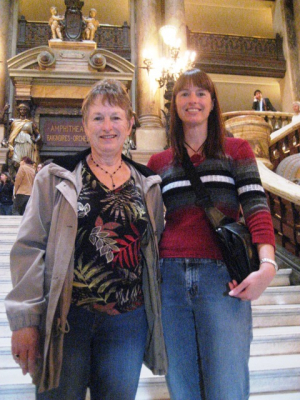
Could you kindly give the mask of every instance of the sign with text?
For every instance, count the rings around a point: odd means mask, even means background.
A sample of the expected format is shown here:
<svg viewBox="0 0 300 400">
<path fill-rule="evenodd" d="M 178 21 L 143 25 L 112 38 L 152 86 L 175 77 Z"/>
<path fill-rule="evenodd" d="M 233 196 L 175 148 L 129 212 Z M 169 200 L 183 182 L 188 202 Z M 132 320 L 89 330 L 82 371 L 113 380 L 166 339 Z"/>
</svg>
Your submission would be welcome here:
<svg viewBox="0 0 300 400">
<path fill-rule="evenodd" d="M 87 140 L 82 123 L 81 116 L 50 116 L 40 115 L 40 129 L 43 139 L 43 145 L 49 147 L 87 147 Z"/>
</svg>

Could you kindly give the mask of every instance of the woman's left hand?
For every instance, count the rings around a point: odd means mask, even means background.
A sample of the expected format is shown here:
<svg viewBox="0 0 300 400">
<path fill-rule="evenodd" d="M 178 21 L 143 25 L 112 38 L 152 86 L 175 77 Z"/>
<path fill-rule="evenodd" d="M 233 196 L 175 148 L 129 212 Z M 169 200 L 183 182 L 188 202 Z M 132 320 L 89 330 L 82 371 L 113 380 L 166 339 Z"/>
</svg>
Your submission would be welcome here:
<svg viewBox="0 0 300 400">
<path fill-rule="evenodd" d="M 234 280 L 229 283 L 230 292 L 229 293 L 230 296 L 240 298 L 241 300 L 245 300 L 250 301 L 258 299 L 260 296 L 269 285 L 273 279 L 276 273 L 274 266 L 266 263 L 261 265 L 260 270 L 253 272 L 239 284 Z"/>
</svg>

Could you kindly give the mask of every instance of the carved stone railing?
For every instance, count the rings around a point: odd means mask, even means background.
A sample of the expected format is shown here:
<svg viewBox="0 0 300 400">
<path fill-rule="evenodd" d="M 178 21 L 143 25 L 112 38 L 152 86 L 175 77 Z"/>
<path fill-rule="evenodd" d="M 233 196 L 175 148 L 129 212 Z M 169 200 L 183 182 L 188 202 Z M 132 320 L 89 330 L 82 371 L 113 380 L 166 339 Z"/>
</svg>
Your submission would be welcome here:
<svg viewBox="0 0 300 400">
<path fill-rule="evenodd" d="M 188 39 L 188 48 L 195 50 L 197 53 L 196 65 L 209 73 L 217 73 L 260 76 L 283 78 L 285 74 L 286 66 L 283 51 L 283 42 L 281 37 L 277 34 L 276 39 L 249 37 L 230 35 L 213 34 L 188 31 L 187 37 Z"/>
<path fill-rule="evenodd" d="M 270 170 L 262 163 L 258 161 L 262 182 L 266 192 L 272 216 L 277 243 L 296 256 L 300 258 L 300 186 L 276 174 Z M 296 154 L 300 154 L 300 123 L 292 123 L 271 134 L 271 138 L 269 150 L 270 154 L 270 159 L 273 165 L 274 171 L 282 160 L 290 155 Z"/>
<path fill-rule="evenodd" d="M 292 123 L 276 131 L 271 134 L 271 138 L 269 150 L 270 154 L 270 159 L 273 165 L 274 169 L 276 169 L 279 163 L 285 158 L 291 155 L 295 154 L 300 153 L 300 122 L 296 123 Z"/>
<path fill-rule="evenodd" d="M 275 173 L 280 162 L 289 155 L 300 154 L 300 122 L 296 123 L 290 123 L 275 131 L 271 132 L 270 126 L 271 116 L 276 115 L 281 124 L 285 124 L 292 114 L 280 113 L 244 112 L 242 111 L 223 114 L 225 121 L 226 129 L 235 136 L 248 140 L 256 156 L 260 172 L 261 178 L 268 200 L 272 216 L 276 238 L 276 242 L 295 256 L 300 258 L 300 185 L 294 183 Z M 297 271 L 300 280 L 300 265 Z M 268 123 L 262 118 L 263 117 L 268 117 Z"/>
<path fill-rule="evenodd" d="M 249 115 L 249 116 L 254 115 L 262 117 L 271 127 L 273 132 L 283 127 L 284 127 L 290 123 L 292 119 L 293 113 L 278 112 L 264 111 L 232 111 L 234 112 L 229 112 L 223 113 L 224 122 L 225 121 L 235 117 Z"/>
<path fill-rule="evenodd" d="M 285 74 L 286 68 L 286 64 L 283 53 L 282 38 L 277 34 L 276 39 L 214 34 L 191 32 L 187 27 L 187 34 L 188 48 L 197 51 L 196 66 L 210 73 L 236 74 L 282 78 Z M 126 22 L 122 26 L 100 25 L 95 36 L 95 40 L 98 48 L 104 48 L 113 52 L 129 60 L 131 55 L 129 33 L 130 28 Z M 50 28 L 47 22 L 28 22 L 23 16 L 19 21 L 19 30 L 17 48 L 18 53 L 31 48 L 39 46 L 46 45 L 51 37 L 51 33 Z"/>
<path fill-rule="evenodd" d="M 123 26 L 100 25 L 95 35 L 95 39 L 98 48 L 103 48 L 111 51 L 128 60 L 131 58 L 130 41 L 129 32 L 130 28 L 125 21 Z M 18 54 L 26 50 L 39 46 L 48 45 L 48 42 L 51 38 L 51 30 L 49 24 L 46 22 L 32 22 L 26 21 L 24 17 L 21 17 L 18 26 L 18 31 L 17 52 Z"/>
<path fill-rule="evenodd" d="M 260 160 L 258 163 L 262 181 L 268 200 L 272 216 L 275 234 L 277 243 L 296 256 L 300 258 L 300 186 L 276 174 L 267 168 Z"/>
</svg>

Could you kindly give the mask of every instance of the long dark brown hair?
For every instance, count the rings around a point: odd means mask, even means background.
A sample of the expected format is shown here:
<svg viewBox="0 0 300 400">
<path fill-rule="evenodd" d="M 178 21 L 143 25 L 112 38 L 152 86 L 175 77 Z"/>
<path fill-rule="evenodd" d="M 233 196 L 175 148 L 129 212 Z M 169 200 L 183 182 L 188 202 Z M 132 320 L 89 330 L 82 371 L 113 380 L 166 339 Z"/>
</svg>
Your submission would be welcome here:
<svg viewBox="0 0 300 400">
<path fill-rule="evenodd" d="M 178 115 L 175 101 L 178 93 L 185 88 L 192 85 L 208 91 L 209 92 L 214 103 L 214 107 L 209 116 L 208 121 L 208 128 L 207 137 L 203 150 L 206 158 L 223 158 L 225 155 L 224 145 L 225 133 L 225 129 L 221 113 L 221 111 L 214 84 L 208 75 L 204 72 L 198 69 L 191 69 L 182 73 L 176 82 L 173 91 L 170 110 L 170 130 L 171 146 L 174 151 L 174 159 L 182 163 L 184 147 L 184 132 L 182 122 Z"/>
</svg>

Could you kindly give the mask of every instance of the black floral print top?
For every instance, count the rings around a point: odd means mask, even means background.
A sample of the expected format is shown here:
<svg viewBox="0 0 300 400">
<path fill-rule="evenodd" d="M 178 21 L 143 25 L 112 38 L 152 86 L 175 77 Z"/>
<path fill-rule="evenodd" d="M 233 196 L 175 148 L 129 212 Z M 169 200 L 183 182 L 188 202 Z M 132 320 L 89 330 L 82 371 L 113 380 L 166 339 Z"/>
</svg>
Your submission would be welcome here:
<svg viewBox="0 0 300 400">
<path fill-rule="evenodd" d="M 78 229 L 75 247 L 75 260 L 72 303 L 77 305 L 96 309 L 101 312 L 105 312 L 112 315 L 126 312 L 135 309 L 143 304 L 141 255 L 140 250 L 142 240 L 147 240 L 147 233 L 148 221 L 144 204 L 140 193 L 131 178 L 120 187 L 111 191 L 97 179 L 84 160 L 82 172 L 83 187 L 78 198 Z"/>
</svg>

